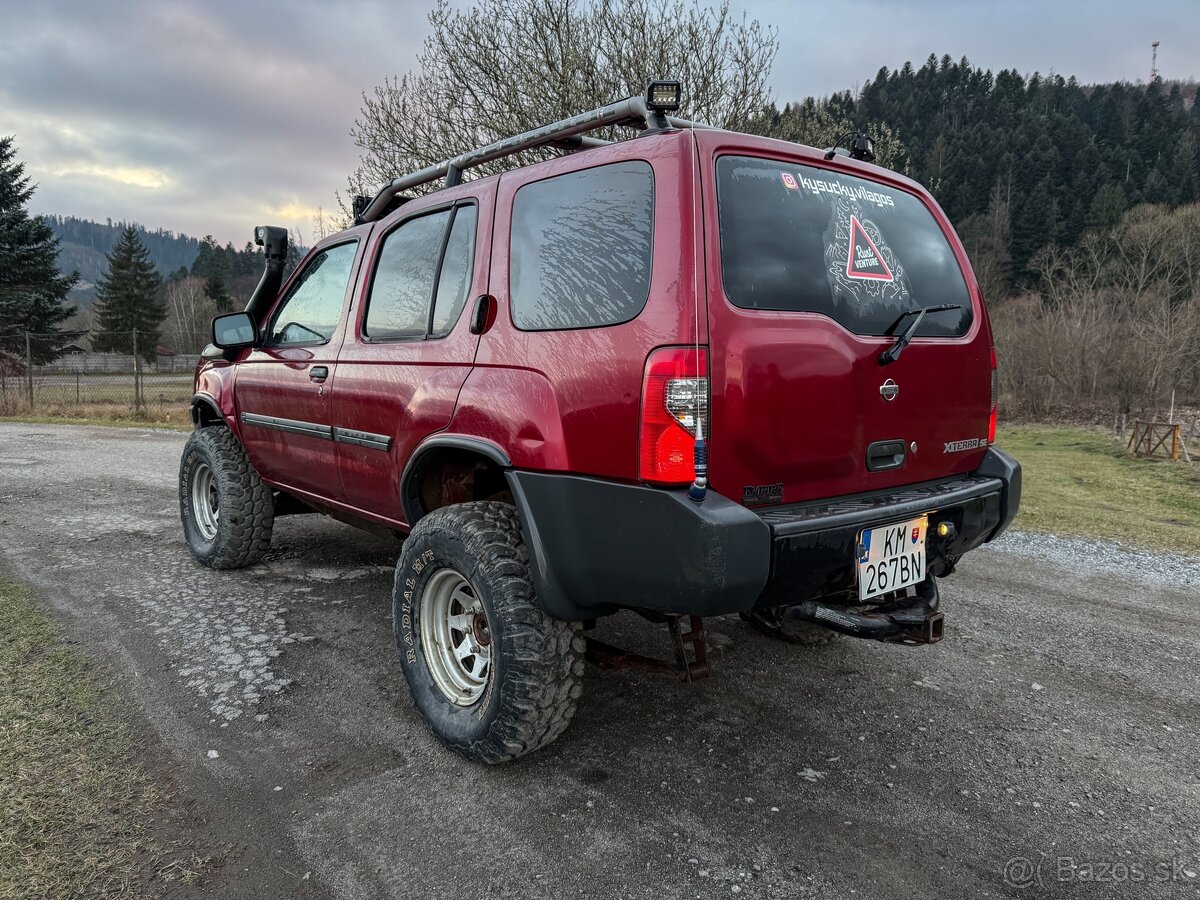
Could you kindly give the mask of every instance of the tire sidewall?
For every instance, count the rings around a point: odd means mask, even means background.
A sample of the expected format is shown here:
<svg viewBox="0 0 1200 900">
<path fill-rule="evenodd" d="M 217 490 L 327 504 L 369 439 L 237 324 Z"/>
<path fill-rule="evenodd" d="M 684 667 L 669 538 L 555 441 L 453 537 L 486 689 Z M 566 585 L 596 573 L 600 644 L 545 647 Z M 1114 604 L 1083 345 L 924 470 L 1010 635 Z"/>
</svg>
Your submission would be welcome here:
<svg viewBox="0 0 1200 900">
<path fill-rule="evenodd" d="M 211 541 L 205 538 L 197 525 L 192 504 L 192 481 L 199 463 L 207 465 L 213 475 L 219 497 L 224 493 L 224 476 L 202 432 L 195 432 L 188 440 L 180 463 L 179 484 L 180 511 L 186 541 L 194 555 L 202 562 L 209 563 L 216 555 L 222 532 L 220 519 L 215 537 Z"/>
<path fill-rule="evenodd" d="M 436 733 L 454 749 L 465 752 L 489 740 L 503 707 L 507 658 L 510 652 L 511 635 L 506 633 L 503 618 L 498 614 L 494 583 L 482 561 L 474 558 L 460 535 L 449 529 L 436 526 L 411 535 L 397 564 L 393 597 L 394 631 L 402 667 L 416 706 Z M 459 706 L 446 697 L 433 679 L 420 635 L 420 614 L 427 587 L 433 575 L 447 568 L 453 568 L 470 582 L 487 615 L 492 645 L 489 679 L 483 695 L 471 706 Z"/>
</svg>

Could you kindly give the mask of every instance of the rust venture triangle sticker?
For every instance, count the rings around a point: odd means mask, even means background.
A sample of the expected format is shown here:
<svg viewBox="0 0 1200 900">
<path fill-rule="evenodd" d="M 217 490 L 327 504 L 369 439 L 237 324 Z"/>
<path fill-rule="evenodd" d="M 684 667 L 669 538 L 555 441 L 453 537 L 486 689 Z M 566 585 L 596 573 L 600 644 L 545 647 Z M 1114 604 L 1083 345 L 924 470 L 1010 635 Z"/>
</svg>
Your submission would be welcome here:
<svg viewBox="0 0 1200 900">
<path fill-rule="evenodd" d="M 873 241 L 856 216 L 850 215 L 850 235 L 845 276 L 853 279 L 893 282 L 895 277 Z"/>
</svg>

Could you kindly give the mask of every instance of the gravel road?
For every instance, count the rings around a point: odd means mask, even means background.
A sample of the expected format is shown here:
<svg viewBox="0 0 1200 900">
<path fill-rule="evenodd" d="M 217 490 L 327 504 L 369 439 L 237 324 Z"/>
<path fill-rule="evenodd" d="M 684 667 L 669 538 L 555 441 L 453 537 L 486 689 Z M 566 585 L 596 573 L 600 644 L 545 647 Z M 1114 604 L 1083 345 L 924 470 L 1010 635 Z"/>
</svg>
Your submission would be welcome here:
<svg viewBox="0 0 1200 900">
<path fill-rule="evenodd" d="M 808 898 L 1168 897 L 1200 894 L 1200 674 L 1200 560 L 1129 553 L 1109 544 L 1015 535 L 971 556 L 943 586 L 947 638 L 936 647 L 904 648 L 840 639 L 822 648 L 797 648 L 770 641 L 731 619 L 709 620 L 715 677 L 686 688 L 661 676 L 588 670 L 584 701 L 567 735 L 545 751 L 501 768 L 479 768 L 444 750 L 424 728 L 406 693 L 390 641 L 389 589 L 397 545 L 318 516 L 283 518 L 268 562 L 245 572 L 215 573 L 193 564 L 180 537 L 175 482 L 183 435 L 171 432 L 0 424 L 0 574 L 24 581 L 133 700 L 146 735 L 179 794 L 161 822 L 215 854 L 218 864 L 201 893 L 225 897 L 454 898 Z M 666 637 L 633 616 L 604 623 L 604 636 L 651 649 Z"/>
</svg>

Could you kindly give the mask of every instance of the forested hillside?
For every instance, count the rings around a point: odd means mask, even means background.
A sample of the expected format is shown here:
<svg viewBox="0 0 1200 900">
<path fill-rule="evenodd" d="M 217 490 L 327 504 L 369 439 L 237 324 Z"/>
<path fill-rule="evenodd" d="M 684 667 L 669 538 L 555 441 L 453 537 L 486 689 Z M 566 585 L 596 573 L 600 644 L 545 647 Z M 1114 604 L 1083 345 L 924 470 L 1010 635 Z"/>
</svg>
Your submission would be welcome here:
<svg viewBox="0 0 1200 900">
<path fill-rule="evenodd" d="M 101 223 L 70 216 L 52 215 L 44 217 L 60 241 L 59 266 L 62 272 L 78 271 L 81 279 L 80 287 L 94 285 L 105 271 L 106 265 L 105 258 L 119 239 L 126 223 L 109 221 Z M 196 238 L 162 229 L 151 231 L 135 224 L 140 238 L 157 270 L 165 276 L 182 267 L 190 269 L 199 251 L 200 241 Z"/>
<path fill-rule="evenodd" d="M 224 308 L 236 300 L 244 302 L 262 270 L 261 252 L 249 241 L 239 250 L 230 243 L 222 246 L 210 235 L 200 239 L 161 228 L 151 231 L 135 223 L 134 227 L 155 268 L 164 279 L 171 280 L 194 276 L 205 280 L 206 289 L 219 308 Z M 71 216 L 50 216 L 43 217 L 59 240 L 58 269 L 65 275 L 77 270 L 81 278 L 72 293 L 72 303 L 86 307 L 94 301 L 94 287 L 106 270 L 106 257 L 120 238 L 125 222 L 100 223 Z M 289 249 L 289 270 L 305 250 L 293 237 L 293 245 Z"/>
<path fill-rule="evenodd" d="M 990 295 L 1033 281 L 1031 263 L 1037 251 L 1051 244 L 1073 246 L 1088 227 L 1114 227 L 1126 210 L 1144 202 L 1174 206 L 1200 200 L 1200 157 L 1197 148 L 1200 120 L 1195 83 L 1080 85 L 1074 78 L 985 71 L 963 60 L 930 57 L 919 69 L 910 63 L 893 72 L 884 67 L 855 94 L 848 91 L 820 100 L 809 99 L 770 111 L 762 130 L 787 136 L 813 134 L 818 123 L 843 122 L 896 138 L 893 166 L 929 186 L 961 233 Z"/>
</svg>

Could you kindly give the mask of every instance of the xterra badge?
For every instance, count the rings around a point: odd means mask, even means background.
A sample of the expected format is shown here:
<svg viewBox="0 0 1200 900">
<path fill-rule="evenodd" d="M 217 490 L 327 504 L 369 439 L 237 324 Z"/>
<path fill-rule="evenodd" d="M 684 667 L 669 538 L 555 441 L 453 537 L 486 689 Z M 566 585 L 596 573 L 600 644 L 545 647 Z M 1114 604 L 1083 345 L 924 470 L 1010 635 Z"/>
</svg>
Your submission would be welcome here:
<svg viewBox="0 0 1200 900">
<path fill-rule="evenodd" d="M 988 447 L 988 439 L 969 439 L 949 442 L 944 442 L 944 454 L 956 453 Z"/>
</svg>

